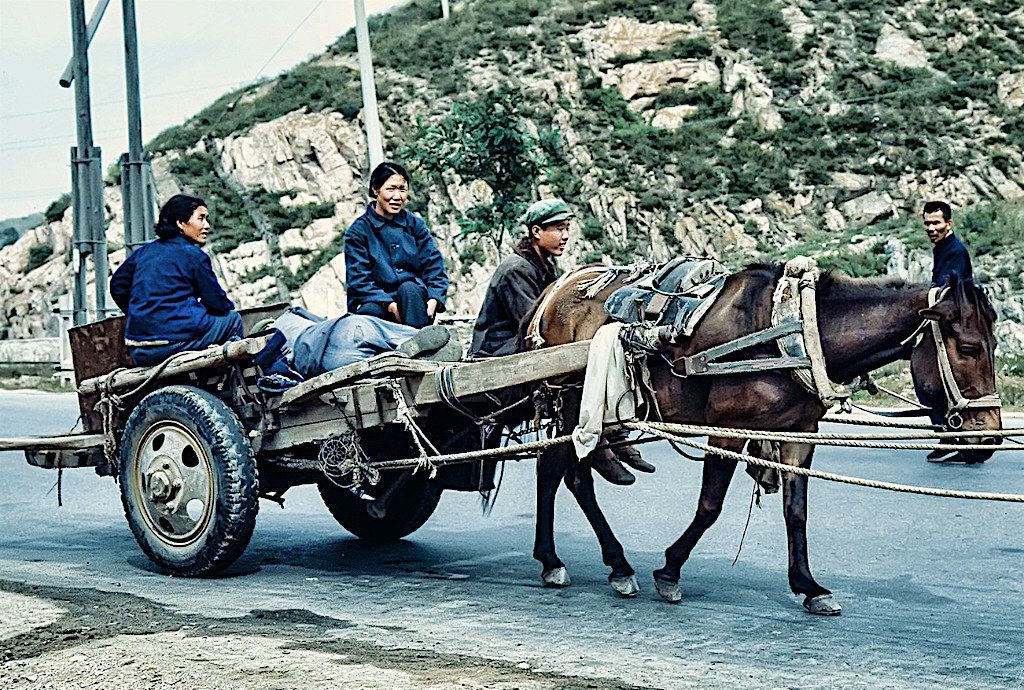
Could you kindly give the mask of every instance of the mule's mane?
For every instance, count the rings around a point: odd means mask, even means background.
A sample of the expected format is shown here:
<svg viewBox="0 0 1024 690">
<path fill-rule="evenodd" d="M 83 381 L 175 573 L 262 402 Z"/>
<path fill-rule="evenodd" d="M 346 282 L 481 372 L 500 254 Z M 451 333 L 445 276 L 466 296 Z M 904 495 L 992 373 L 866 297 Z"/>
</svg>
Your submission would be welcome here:
<svg viewBox="0 0 1024 690">
<path fill-rule="evenodd" d="M 909 282 L 903 279 L 885 277 L 857 278 L 851 277 L 836 269 L 831 269 L 822 274 L 818 282 L 819 293 L 823 299 L 839 301 L 885 300 L 923 288 L 921 284 Z"/>
</svg>

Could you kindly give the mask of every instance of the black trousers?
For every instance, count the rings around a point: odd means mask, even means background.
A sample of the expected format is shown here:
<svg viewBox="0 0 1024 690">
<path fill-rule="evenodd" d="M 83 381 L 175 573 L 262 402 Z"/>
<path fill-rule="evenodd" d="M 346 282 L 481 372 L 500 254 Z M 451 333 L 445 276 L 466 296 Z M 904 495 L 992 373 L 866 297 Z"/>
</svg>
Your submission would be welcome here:
<svg viewBox="0 0 1024 690">
<path fill-rule="evenodd" d="M 423 328 L 431 323 L 432 318 L 428 318 L 426 311 L 427 293 L 424 287 L 412 281 L 408 281 L 399 286 L 395 302 L 397 303 L 401 323 L 416 328 Z M 357 309 L 356 313 L 393 321 L 394 317 L 387 309 L 388 305 L 374 302 L 361 304 Z"/>
</svg>

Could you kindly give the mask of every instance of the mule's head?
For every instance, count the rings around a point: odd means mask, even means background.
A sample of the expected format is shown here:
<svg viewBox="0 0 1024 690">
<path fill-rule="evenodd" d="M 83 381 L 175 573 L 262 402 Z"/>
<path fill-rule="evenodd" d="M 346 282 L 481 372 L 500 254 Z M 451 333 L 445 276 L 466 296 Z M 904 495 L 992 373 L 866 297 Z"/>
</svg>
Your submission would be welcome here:
<svg viewBox="0 0 1024 690">
<path fill-rule="evenodd" d="M 934 419 L 943 418 L 946 431 L 973 431 L 1002 429 L 995 379 L 995 311 L 981 288 L 972 282 L 953 281 L 941 300 L 933 306 L 921 311 L 921 316 L 928 320 L 921 339 L 911 355 L 911 372 L 915 387 L 921 400 L 935 411 Z M 979 436 L 956 439 L 956 443 L 971 444 L 981 446 L 999 444 L 1000 438 Z M 991 457 L 992 451 L 979 450 L 963 452 L 963 458 L 969 462 L 981 462 Z M 936 325 L 945 357 L 939 351 L 934 331 Z"/>
</svg>

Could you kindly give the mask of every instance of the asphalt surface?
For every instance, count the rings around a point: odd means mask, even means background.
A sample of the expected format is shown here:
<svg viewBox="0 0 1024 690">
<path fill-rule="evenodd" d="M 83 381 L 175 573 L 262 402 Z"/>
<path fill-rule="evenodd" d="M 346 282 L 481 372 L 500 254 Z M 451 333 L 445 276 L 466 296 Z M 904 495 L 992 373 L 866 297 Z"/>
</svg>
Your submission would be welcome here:
<svg viewBox="0 0 1024 690">
<path fill-rule="evenodd" d="M 264 501 L 250 549 L 223 579 L 177 580 L 157 573 L 138 548 L 123 518 L 117 486 L 87 469 L 64 472 L 62 508 L 57 506 L 53 472 L 30 467 L 16 453 L 0 453 L 0 685 L 7 687 L 128 687 L 136 677 L 140 687 L 311 687 L 315 674 L 331 672 L 315 685 L 362 687 L 1010 687 L 1024 687 L 1024 505 L 911 496 L 814 481 L 811 486 L 809 529 L 811 564 L 818 581 L 833 590 L 845 609 L 839 618 L 810 617 L 787 588 L 785 534 L 779 495 L 769 496 L 753 512 L 739 561 L 732 566 L 751 500 L 752 481 L 738 472 L 722 518 L 700 543 L 683 571 L 683 602 L 675 607 L 659 599 L 649 575 L 691 518 L 699 486 L 700 466 L 658 444 L 643 447 L 658 471 L 629 488 L 598 487 L 602 503 L 639 576 L 642 590 L 636 600 L 619 599 L 608 586 L 595 537 L 567 491 L 559 493 L 555 539 L 574 582 L 568 590 L 544 590 L 532 558 L 534 486 L 532 464 L 509 464 L 494 513 L 484 518 L 475 495 L 446 493 L 432 521 L 406 541 L 373 547 L 348 536 L 330 517 L 313 488 L 289 491 L 285 509 Z M 1024 453 L 1005 453 L 978 467 L 926 464 L 923 452 L 865 451 L 825 448 L 816 455 L 815 468 L 904 483 L 972 490 L 1024 493 Z M 70 395 L 0 391 L 0 436 L 64 433 L 78 414 Z"/>
</svg>

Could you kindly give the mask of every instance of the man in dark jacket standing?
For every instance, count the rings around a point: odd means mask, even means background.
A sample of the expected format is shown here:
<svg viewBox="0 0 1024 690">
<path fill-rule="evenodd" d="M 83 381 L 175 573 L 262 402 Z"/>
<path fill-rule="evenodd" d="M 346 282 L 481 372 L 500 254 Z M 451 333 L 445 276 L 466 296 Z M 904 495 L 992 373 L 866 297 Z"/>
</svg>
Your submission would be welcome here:
<svg viewBox="0 0 1024 690">
<path fill-rule="evenodd" d="M 962 241 L 954 234 L 951 207 L 944 201 L 929 201 L 924 205 L 923 212 L 924 229 L 933 245 L 933 256 L 934 262 L 931 280 L 931 284 L 936 287 L 947 284 L 953 276 L 960 281 L 973 281 L 973 273 L 969 253 Z"/>
<path fill-rule="evenodd" d="M 973 272 L 969 253 L 962 241 L 953 232 L 952 214 L 950 205 L 943 201 L 929 201 L 924 205 L 923 212 L 924 228 L 933 246 L 933 267 L 931 281 L 933 288 L 947 285 L 953 278 L 957 281 L 973 281 Z M 932 462 L 948 460 L 947 456 L 953 455 L 953 460 L 963 457 L 953 451 L 937 449 L 928 454 L 927 459 Z M 933 412 L 931 416 L 933 424 L 942 425 L 944 421 L 942 413 Z M 922 394 L 918 392 L 919 399 L 923 400 Z"/>
<path fill-rule="evenodd" d="M 491 280 L 475 325 L 470 353 L 473 357 L 488 357 L 516 353 L 520 325 L 546 287 L 555 281 L 559 274 L 553 258 L 562 255 L 570 235 L 570 219 L 574 216 L 568 205 L 560 199 L 546 199 L 533 203 L 522 217 L 528 233 L 517 245 L 512 255 L 502 261 Z M 621 464 L 621 460 L 642 471 L 651 472 L 655 468 L 643 461 L 634 448 L 626 446 L 613 453 L 607 450 L 593 453 L 590 460 L 591 466 L 609 482 L 621 485 L 633 484 L 635 477 Z M 611 442 L 625 440 L 625 434 L 618 434 Z"/>
</svg>

